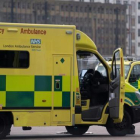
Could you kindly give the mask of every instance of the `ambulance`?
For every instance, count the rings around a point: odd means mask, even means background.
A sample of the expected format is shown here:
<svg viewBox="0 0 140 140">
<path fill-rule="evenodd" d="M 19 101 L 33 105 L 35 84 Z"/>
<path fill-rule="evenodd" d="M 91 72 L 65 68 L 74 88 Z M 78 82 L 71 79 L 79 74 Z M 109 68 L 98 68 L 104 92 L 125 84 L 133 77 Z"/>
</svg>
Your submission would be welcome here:
<svg viewBox="0 0 140 140">
<path fill-rule="evenodd" d="M 125 77 L 125 98 L 127 99 L 125 99 L 129 104 L 134 105 L 140 105 L 140 61 L 132 61 L 134 60 L 128 57 L 125 57 L 124 60 Z M 103 67 L 100 64 L 97 69 L 103 74 L 105 74 L 104 71 Z M 109 59 L 107 62 L 111 67 L 112 60 L 113 59 Z M 116 65 L 116 66 L 119 71 L 119 65 Z"/>
<path fill-rule="evenodd" d="M 132 61 L 126 60 L 124 64 L 128 69 L 127 70 L 127 75 L 125 77 L 126 81 L 131 84 L 131 85 L 137 89 L 138 89 L 139 93 L 140 91 L 140 61 Z M 138 102 L 136 103 L 140 103 L 140 101 Z"/>
<path fill-rule="evenodd" d="M 133 116 L 134 114 L 133 108 L 135 111 L 138 105 L 139 107 L 140 103 L 140 61 L 137 61 L 132 58 L 128 57 L 124 57 L 124 61 L 125 77 L 125 102 L 130 105 L 128 106 L 133 106 L 132 109 L 133 107 L 132 111 L 131 109 Z M 106 74 L 104 67 L 103 68 L 102 64 L 101 64 L 96 67 L 96 68 L 101 74 L 105 76 Z M 133 125 L 132 124 L 130 134 L 135 134 L 135 126 Z M 135 122 L 139 122 L 140 118 L 140 117 L 139 113 L 135 113 L 137 114 L 135 118 Z M 112 62 L 112 58 L 104 58 L 106 59 L 108 64 L 111 66 Z M 116 60 L 116 66 L 119 72 L 119 70 L 120 70 L 118 62 Z M 137 112 L 139 112 L 138 110 Z"/>
<path fill-rule="evenodd" d="M 140 106 L 137 106 L 137 110 L 133 109 L 125 100 L 124 62 L 122 49 L 118 48 L 113 55 L 112 67 L 110 67 L 103 57 L 99 53 L 95 44 L 87 35 L 80 31 L 73 25 L 55 25 L 33 24 L 5 23 L 0 23 L 0 71 L 0 138 L 6 137 L 10 132 L 12 124 L 15 127 L 21 127 L 25 130 L 29 130 L 33 127 L 38 126 L 65 126 L 68 132 L 73 135 L 81 135 L 85 133 L 91 125 L 97 125 L 105 126 L 110 135 L 115 136 L 125 136 L 129 131 L 133 123 L 135 123 L 135 116 L 138 112 Z M 100 72 L 96 70 L 96 66 L 101 62 L 106 71 L 107 75 L 103 76 Z M 82 80 L 80 79 L 81 65 L 83 65 L 85 70 L 87 70 L 84 75 Z M 117 73 L 116 60 L 119 62 L 120 71 Z M 133 110 L 135 115 L 132 115 L 131 109 Z"/>
</svg>

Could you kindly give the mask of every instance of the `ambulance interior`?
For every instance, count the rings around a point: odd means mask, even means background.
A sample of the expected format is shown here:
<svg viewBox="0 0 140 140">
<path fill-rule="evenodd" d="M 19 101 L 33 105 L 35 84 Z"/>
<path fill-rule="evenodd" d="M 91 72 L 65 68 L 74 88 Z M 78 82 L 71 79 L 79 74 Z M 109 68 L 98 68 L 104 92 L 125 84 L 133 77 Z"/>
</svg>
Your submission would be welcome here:
<svg viewBox="0 0 140 140">
<path fill-rule="evenodd" d="M 108 101 L 109 97 L 109 80 L 106 67 L 104 65 L 99 59 L 96 55 L 90 52 L 84 51 L 77 51 L 77 58 L 79 77 L 80 91 L 81 95 L 82 113 L 82 117 L 83 121 L 96 121 L 100 119 L 102 114 L 102 111 L 105 105 Z M 102 67 L 99 67 L 99 65 L 102 65 Z"/>
</svg>

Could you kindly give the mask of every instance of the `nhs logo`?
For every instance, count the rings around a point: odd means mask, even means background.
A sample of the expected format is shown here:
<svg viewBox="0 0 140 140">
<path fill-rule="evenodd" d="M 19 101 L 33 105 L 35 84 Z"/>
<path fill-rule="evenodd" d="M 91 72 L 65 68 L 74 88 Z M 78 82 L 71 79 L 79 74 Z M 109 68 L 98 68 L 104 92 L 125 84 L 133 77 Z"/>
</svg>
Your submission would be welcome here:
<svg viewBox="0 0 140 140">
<path fill-rule="evenodd" d="M 30 44 L 41 44 L 41 39 L 30 39 Z"/>
</svg>

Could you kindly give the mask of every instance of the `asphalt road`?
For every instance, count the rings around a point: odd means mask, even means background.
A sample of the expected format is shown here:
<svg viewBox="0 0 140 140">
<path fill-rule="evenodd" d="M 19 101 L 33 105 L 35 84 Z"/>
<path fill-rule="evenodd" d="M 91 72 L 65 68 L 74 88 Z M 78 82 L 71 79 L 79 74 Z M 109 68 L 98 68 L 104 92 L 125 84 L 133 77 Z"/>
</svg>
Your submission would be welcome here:
<svg viewBox="0 0 140 140">
<path fill-rule="evenodd" d="M 66 130 L 65 127 L 33 127 L 32 130 L 28 131 L 23 131 L 21 127 L 12 127 L 12 129 L 10 135 L 5 139 L 10 140 L 76 140 L 91 140 L 95 139 L 102 140 L 107 140 L 111 139 L 116 140 L 140 140 L 140 123 L 135 125 L 136 127 L 136 134 L 134 135 L 128 135 L 124 137 L 113 137 L 108 134 L 105 127 L 97 126 L 93 126 L 89 128 L 88 133 L 80 137 L 76 137 L 68 134 L 65 134 Z"/>
</svg>

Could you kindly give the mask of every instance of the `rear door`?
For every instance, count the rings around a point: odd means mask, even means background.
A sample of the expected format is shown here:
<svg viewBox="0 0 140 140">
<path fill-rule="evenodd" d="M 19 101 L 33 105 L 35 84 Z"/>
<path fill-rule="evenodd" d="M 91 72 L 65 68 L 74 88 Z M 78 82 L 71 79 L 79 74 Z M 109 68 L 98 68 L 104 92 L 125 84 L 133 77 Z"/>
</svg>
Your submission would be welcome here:
<svg viewBox="0 0 140 140">
<path fill-rule="evenodd" d="M 118 48 L 120 49 L 115 50 L 114 54 L 113 55 L 112 66 L 111 81 L 112 79 L 110 86 L 109 101 L 110 117 L 116 122 L 121 122 L 123 118 L 124 109 L 123 109 L 124 104 L 125 90 L 125 86 L 124 69 L 123 53 L 122 49 Z"/>
<path fill-rule="evenodd" d="M 71 88 L 72 74 L 72 57 L 69 55 L 54 55 L 53 60 L 54 60 L 53 63 L 54 68 L 53 72 L 54 76 L 53 86 L 54 84 L 53 101 L 53 114 L 52 118 L 53 122 L 57 122 L 62 123 L 67 122 L 71 122 L 71 100 L 72 92 Z"/>
</svg>

